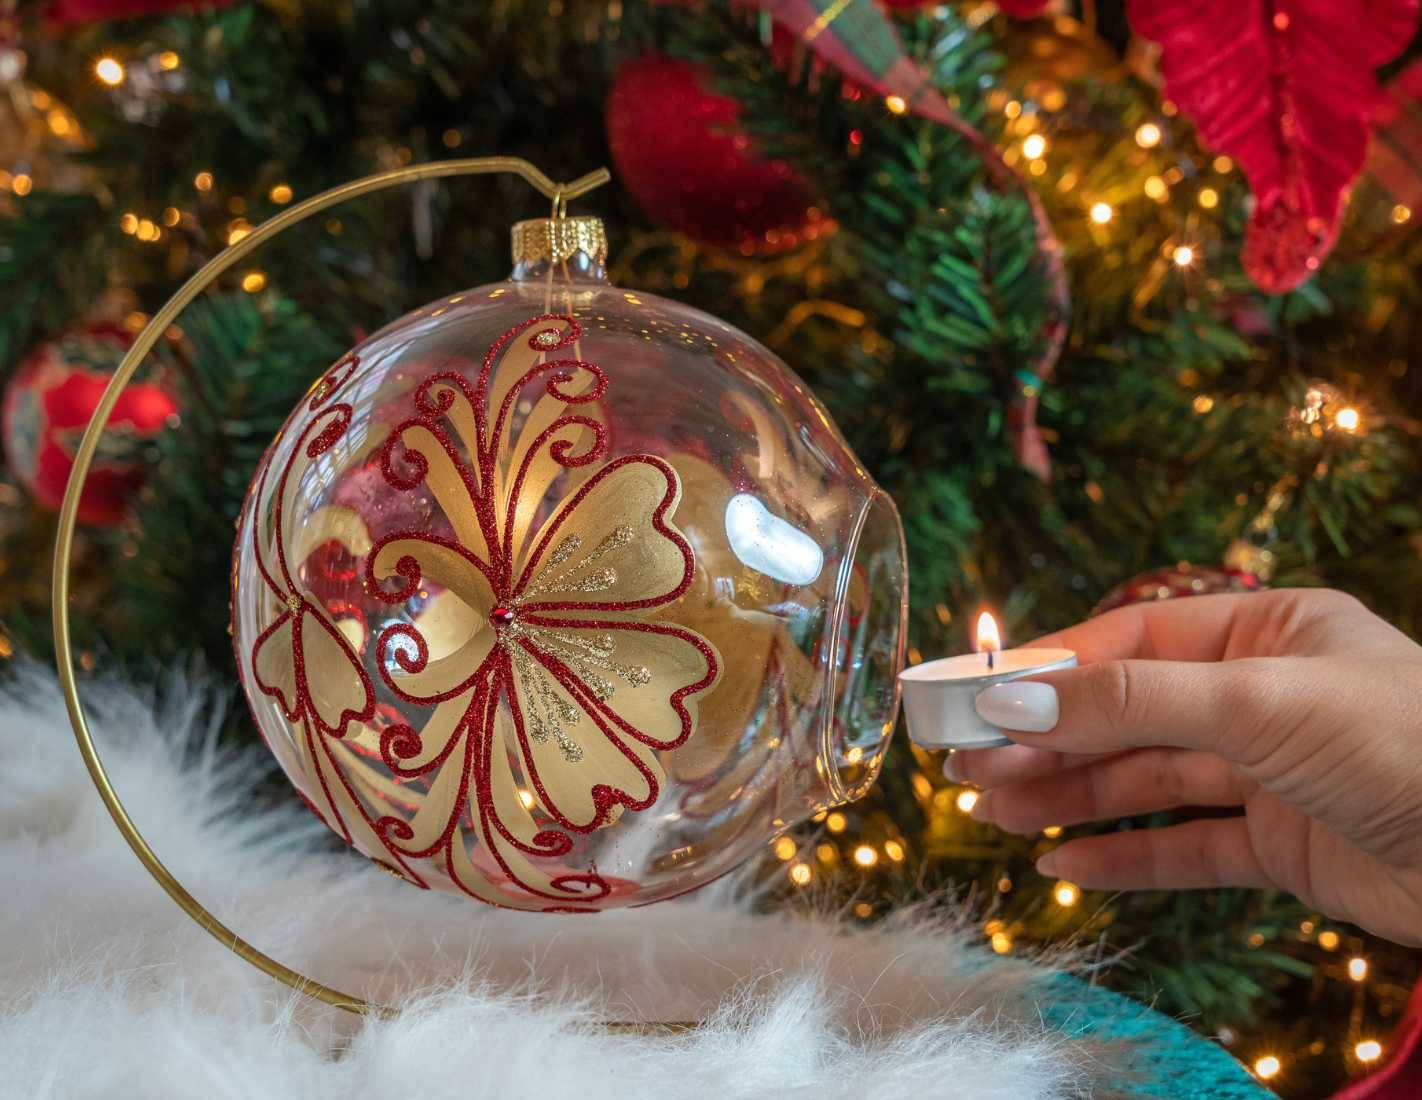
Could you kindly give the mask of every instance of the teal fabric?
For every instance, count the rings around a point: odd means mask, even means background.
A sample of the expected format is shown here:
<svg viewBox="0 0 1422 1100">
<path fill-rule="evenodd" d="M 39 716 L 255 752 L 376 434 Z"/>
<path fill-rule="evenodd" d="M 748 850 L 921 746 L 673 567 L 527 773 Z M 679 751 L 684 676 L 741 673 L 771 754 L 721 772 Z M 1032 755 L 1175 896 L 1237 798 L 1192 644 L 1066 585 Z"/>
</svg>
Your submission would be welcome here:
<svg viewBox="0 0 1422 1100">
<path fill-rule="evenodd" d="M 1186 1026 L 1125 997 L 1062 974 L 1054 974 L 1042 979 L 1039 1006 L 1045 1021 L 1071 1038 L 1091 1038 L 1098 1041 L 1120 1040 L 1124 1051 L 1121 1076 L 1105 1085 L 1127 1096 L 1168 1100 L 1266 1100 L 1273 1095 L 1254 1080 L 1223 1048 L 1189 1030 Z"/>
</svg>

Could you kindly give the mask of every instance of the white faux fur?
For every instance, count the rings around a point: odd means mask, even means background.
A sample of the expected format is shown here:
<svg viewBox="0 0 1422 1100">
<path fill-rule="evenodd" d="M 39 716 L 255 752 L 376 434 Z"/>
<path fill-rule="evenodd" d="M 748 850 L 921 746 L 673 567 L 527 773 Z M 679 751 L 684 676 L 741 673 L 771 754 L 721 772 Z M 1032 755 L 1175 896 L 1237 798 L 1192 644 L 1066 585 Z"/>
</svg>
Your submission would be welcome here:
<svg viewBox="0 0 1422 1100">
<path fill-rule="evenodd" d="M 0 709 L 0 881 L 0 1096 L 20 1098 L 207 1098 L 546 1100 L 951 1096 L 981 1100 L 1029 1100 L 1103 1094 L 1093 1084 L 1113 1068 L 1111 1054 L 1047 1030 L 1030 993 L 1031 964 L 986 956 L 940 925 L 902 920 L 866 932 L 807 917 L 753 915 L 724 888 L 643 910 L 582 917 L 519 915 L 429 894 L 396 882 L 355 856 L 323 850 L 320 826 L 295 806 L 253 799 L 254 756 L 217 750 L 201 720 L 201 692 L 180 690 L 161 713 L 124 690 L 85 688 L 111 777 L 157 853 L 209 908 L 267 952 L 333 985 L 405 1005 L 397 1019 L 364 1021 L 291 994 L 231 955 L 190 922 L 147 876 L 117 834 L 82 768 L 57 692 L 47 677 L 35 672 Z M 592 1022 L 607 1019 L 709 1019 L 695 1032 L 669 1037 L 603 1033 Z"/>
</svg>

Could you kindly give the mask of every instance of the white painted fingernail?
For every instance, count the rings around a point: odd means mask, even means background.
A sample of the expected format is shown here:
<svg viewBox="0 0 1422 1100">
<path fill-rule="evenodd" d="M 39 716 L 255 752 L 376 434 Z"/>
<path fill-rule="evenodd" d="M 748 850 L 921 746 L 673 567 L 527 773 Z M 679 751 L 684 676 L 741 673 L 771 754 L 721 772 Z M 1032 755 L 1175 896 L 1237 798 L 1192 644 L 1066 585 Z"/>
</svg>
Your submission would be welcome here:
<svg viewBox="0 0 1422 1100">
<path fill-rule="evenodd" d="M 1030 732 L 1047 732 L 1057 725 L 1059 718 L 1059 700 L 1057 690 L 1049 684 L 1030 681 L 1010 681 L 987 688 L 976 697 L 975 704 L 978 713 L 985 720 L 1003 729 Z"/>
</svg>

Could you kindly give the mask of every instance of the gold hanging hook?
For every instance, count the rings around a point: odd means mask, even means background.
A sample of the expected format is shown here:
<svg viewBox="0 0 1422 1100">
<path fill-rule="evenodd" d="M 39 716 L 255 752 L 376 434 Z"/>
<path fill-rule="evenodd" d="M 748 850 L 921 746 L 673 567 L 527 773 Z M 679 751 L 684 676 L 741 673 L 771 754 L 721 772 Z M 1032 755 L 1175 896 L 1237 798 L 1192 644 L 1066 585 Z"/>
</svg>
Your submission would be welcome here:
<svg viewBox="0 0 1422 1100">
<path fill-rule="evenodd" d="M 71 559 L 80 497 L 104 429 L 121 393 L 148 354 L 184 309 L 220 277 L 268 240 L 298 223 L 345 201 L 416 181 L 481 174 L 508 173 L 522 178 L 566 213 L 566 203 L 611 180 L 610 172 L 602 167 L 568 183 L 556 182 L 522 158 L 497 156 L 451 160 L 408 166 L 351 181 L 307 199 L 271 218 L 219 253 L 188 280 L 144 327 L 110 379 L 80 441 L 59 513 L 53 563 L 52 612 L 57 670 L 70 721 L 89 774 L 116 827 L 149 874 L 194 921 L 240 958 L 295 990 L 352 1013 L 392 1015 L 394 1010 L 322 984 L 277 961 L 226 927 L 190 893 L 165 866 L 136 827 L 113 786 L 94 742 L 78 692 L 69 615 Z M 617 1025 L 605 1025 L 614 1030 L 638 1030 L 643 1027 L 678 1029 L 683 1024 Z"/>
</svg>

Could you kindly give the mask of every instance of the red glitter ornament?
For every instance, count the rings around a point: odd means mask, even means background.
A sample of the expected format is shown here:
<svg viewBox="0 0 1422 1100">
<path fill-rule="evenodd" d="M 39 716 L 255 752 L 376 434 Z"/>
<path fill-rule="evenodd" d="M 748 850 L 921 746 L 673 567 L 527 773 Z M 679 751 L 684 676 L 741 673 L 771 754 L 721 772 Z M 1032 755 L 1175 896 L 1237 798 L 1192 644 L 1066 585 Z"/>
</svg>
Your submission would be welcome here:
<svg viewBox="0 0 1422 1100">
<path fill-rule="evenodd" d="M 11 473 L 39 503 L 53 510 L 61 506 L 77 447 L 112 373 L 132 344 L 132 336 L 113 325 L 95 324 L 75 329 L 32 350 L 6 388 L 3 411 L 3 446 Z M 126 516 L 128 500 L 147 478 L 151 439 L 175 418 L 179 407 L 167 390 L 150 382 L 129 385 L 120 396 L 101 441 L 79 502 L 78 519 L 91 525 L 115 526 Z"/>
<path fill-rule="evenodd" d="M 651 218 L 705 245 L 736 250 L 745 255 L 766 255 L 794 248 L 831 230 L 834 224 L 814 205 L 808 184 L 783 160 L 762 158 L 739 121 L 742 106 L 733 99 L 706 91 L 699 70 L 690 63 L 650 54 L 625 63 L 616 75 L 607 104 L 606 116 L 610 150 L 621 180 Z"/>
<path fill-rule="evenodd" d="M 1183 562 L 1175 566 L 1141 573 L 1118 585 L 1107 593 L 1092 611 L 1094 616 L 1127 605 L 1200 595 L 1258 591 L 1264 586 L 1259 577 L 1244 570 L 1226 566 L 1209 567 Z"/>
<path fill-rule="evenodd" d="M 62 24 L 107 21 L 145 16 L 163 15 L 181 11 L 214 10 L 231 6 L 236 0 L 115 0 L 52 0 L 45 12 L 52 21 Z"/>
<path fill-rule="evenodd" d="M 490 611 L 489 616 L 490 620 L 497 625 L 502 626 L 506 626 L 510 624 L 514 621 L 515 615 L 511 609 L 500 606 L 496 606 Z"/>
</svg>

